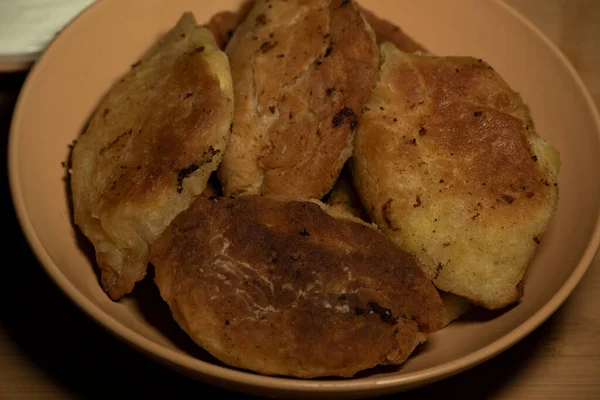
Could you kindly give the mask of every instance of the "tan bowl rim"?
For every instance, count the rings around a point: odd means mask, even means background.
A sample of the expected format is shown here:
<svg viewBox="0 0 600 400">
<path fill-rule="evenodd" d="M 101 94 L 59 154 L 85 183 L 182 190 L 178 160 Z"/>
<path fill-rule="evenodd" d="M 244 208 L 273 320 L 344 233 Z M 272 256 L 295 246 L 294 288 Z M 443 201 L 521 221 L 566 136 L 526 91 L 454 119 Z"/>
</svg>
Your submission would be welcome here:
<svg viewBox="0 0 600 400">
<path fill-rule="evenodd" d="M 212 364 L 164 347 L 144 337 L 118 322 L 88 299 L 71 284 L 54 262 L 37 235 L 30 220 L 23 198 L 19 179 L 17 138 L 25 105 L 30 91 L 40 70 L 38 61 L 27 77 L 18 99 L 11 125 L 8 146 L 8 167 L 10 188 L 16 213 L 24 233 L 36 256 L 52 280 L 81 310 L 110 332 L 144 353 L 153 355 L 167 362 L 191 371 L 196 371 L 203 375 L 254 387 L 275 387 L 286 390 L 329 393 L 358 392 L 395 387 L 415 386 L 431 382 L 462 372 L 491 358 L 519 341 L 539 326 L 557 310 L 573 291 L 584 275 L 595 256 L 600 244 L 600 212 L 591 237 L 583 254 L 572 273 L 562 286 L 546 304 L 527 320 L 501 338 L 480 349 L 455 360 L 419 371 L 395 376 L 356 379 L 309 380 L 261 375 L 255 373 Z M 597 136 L 600 141 L 600 115 L 590 94 L 582 80 L 565 55 L 532 23 L 511 7 L 501 0 L 491 0 L 499 7 L 503 8 L 532 31 L 567 68 L 585 99 L 588 108 L 595 122 Z M 81 14 L 86 14 L 101 1 L 97 1 L 84 10 Z M 70 28 L 70 24 L 80 19 L 76 17 L 61 33 Z M 59 35 L 47 47 L 52 48 Z M 44 62 L 46 52 L 39 61 Z"/>
</svg>

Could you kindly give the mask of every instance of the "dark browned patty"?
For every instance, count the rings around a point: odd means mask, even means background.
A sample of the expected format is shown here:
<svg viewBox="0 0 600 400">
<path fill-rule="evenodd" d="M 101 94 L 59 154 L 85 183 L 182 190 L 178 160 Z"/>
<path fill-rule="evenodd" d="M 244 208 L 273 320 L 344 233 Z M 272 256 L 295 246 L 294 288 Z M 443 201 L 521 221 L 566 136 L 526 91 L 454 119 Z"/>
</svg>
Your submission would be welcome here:
<svg viewBox="0 0 600 400">
<path fill-rule="evenodd" d="M 443 305 L 435 288 L 425 277 L 415 259 L 402 251 L 377 230 L 351 217 L 332 217 L 327 206 L 317 201 L 284 200 L 259 196 L 243 196 L 235 199 L 201 197 L 187 210 L 180 214 L 151 248 L 151 261 L 155 267 L 155 281 L 178 323 L 196 342 L 225 363 L 265 374 L 286 375 L 307 378 L 321 376 L 353 376 L 356 372 L 381 364 L 399 364 L 405 361 L 414 348 L 426 338 L 426 334 L 442 327 L 445 318 Z"/>
</svg>

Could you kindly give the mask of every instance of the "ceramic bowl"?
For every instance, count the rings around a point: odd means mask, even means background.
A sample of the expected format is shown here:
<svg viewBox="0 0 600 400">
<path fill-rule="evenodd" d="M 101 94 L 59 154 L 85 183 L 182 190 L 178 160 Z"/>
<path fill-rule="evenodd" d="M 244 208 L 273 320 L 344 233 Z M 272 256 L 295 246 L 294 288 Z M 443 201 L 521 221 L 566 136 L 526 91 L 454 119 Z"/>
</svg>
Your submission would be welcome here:
<svg viewBox="0 0 600 400">
<path fill-rule="evenodd" d="M 562 165 L 559 179 L 560 201 L 557 213 L 544 237 L 526 278 L 524 298 L 518 305 L 492 318 L 464 319 L 430 336 L 430 340 L 400 368 L 377 370 L 354 379 L 302 380 L 264 376 L 223 366 L 194 346 L 175 324 L 151 282 L 144 282 L 136 293 L 118 302 L 112 302 L 102 290 L 89 256 L 89 246 L 72 225 L 62 163 L 67 159 L 70 144 L 79 134 L 102 96 L 157 38 L 174 24 L 185 10 L 192 11 L 201 23 L 220 10 L 237 10 L 241 1 L 155 0 L 101 0 L 85 11 L 58 35 L 31 71 L 20 95 L 12 124 L 9 147 L 9 171 L 12 194 L 19 219 L 32 248 L 55 283 L 86 313 L 108 330 L 148 355 L 190 376 L 232 389 L 267 395 L 324 397 L 329 396 L 363 397 L 404 390 L 438 380 L 476 365 L 504 350 L 535 329 L 561 305 L 583 276 L 597 249 L 600 239 L 598 219 L 600 206 L 600 124 L 598 114 L 582 82 L 564 56 L 530 23 L 500 1 L 447 0 L 376 0 L 362 1 L 365 7 L 395 23 L 432 52 L 441 55 L 468 55 L 485 59 L 519 92 L 530 107 L 538 132 L 560 150 Z"/>
</svg>

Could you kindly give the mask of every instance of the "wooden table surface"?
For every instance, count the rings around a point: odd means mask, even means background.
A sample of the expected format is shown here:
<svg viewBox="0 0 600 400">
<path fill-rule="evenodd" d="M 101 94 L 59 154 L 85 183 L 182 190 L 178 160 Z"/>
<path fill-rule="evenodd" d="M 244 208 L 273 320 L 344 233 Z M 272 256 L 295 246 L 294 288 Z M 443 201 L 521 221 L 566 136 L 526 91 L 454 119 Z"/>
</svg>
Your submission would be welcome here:
<svg viewBox="0 0 600 400">
<path fill-rule="evenodd" d="M 1 205 L 4 255 L 0 282 L 0 399 L 40 399 L 55 398 L 66 399 L 127 397 L 144 398 L 152 396 L 174 398 L 213 398 L 227 393 L 181 376 L 154 363 L 111 336 L 84 315 L 56 288 L 43 271 L 26 243 L 12 210 L 5 171 L 1 177 Z M 466 399 L 600 399 L 600 315 L 596 303 L 600 302 L 600 257 L 596 257 L 583 281 L 559 311 L 537 330 L 512 348 L 491 360 L 469 371 L 430 386 L 396 396 L 405 399 L 456 396 Z M 535 23 L 567 55 L 590 89 L 596 103 L 600 106 L 600 0 L 506 0 Z M 0 129 L 2 148 L 0 161 L 5 167 L 7 133 L 14 102 L 26 73 L 0 75 Z"/>
</svg>

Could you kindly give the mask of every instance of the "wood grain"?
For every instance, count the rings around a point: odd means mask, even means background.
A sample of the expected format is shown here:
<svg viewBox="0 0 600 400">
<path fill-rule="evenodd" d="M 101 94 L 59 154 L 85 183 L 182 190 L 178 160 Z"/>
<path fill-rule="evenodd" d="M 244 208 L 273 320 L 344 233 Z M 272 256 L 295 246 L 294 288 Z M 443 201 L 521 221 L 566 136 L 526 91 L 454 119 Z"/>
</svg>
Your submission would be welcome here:
<svg viewBox="0 0 600 400">
<path fill-rule="evenodd" d="M 67 399 L 124 397 L 211 398 L 225 395 L 224 391 L 193 381 L 153 363 L 104 331 L 82 314 L 51 282 L 36 261 L 21 233 L 12 209 L 5 172 L 1 177 L 2 231 L 11 238 L 3 264 L 2 288 L 0 292 L 0 399 Z M 596 258 L 580 285 L 559 311 L 536 331 L 507 351 L 480 366 L 447 380 L 400 395 L 403 400 L 457 395 L 464 399 L 600 399 L 600 319 L 596 304 L 600 299 L 600 257 Z M 566 54 L 587 85 L 596 103 L 600 105 L 600 3 L 595 0 L 506 0 L 542 30 Z M 0 105 L 1 163 L 6 166 L 5 155 L 9 120 L 24 74 L 0 75 Z"/>
</svg>

